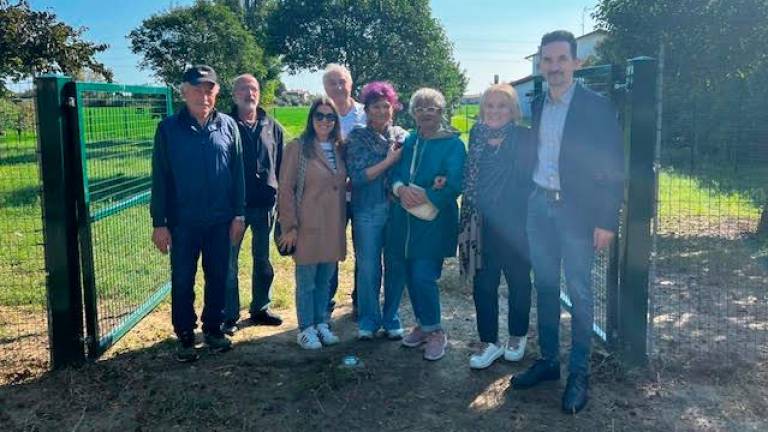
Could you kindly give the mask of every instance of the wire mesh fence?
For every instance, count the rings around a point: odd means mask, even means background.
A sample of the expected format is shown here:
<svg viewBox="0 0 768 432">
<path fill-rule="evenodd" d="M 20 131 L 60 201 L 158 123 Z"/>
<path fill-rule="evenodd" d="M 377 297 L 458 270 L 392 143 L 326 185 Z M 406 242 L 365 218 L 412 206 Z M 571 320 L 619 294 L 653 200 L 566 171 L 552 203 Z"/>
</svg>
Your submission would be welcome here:
<svg viewBox="0 0 768 432">
<path fill-rule="evenodd" d="M 11 95 L 0 96 L 0 385 L 22 381 L 48 368 L 50 363 L 46 299 L 43 226 L 40 193 L 41 188 L 38 155 L 34 93 L 32 82 L 22 82 L 13 86 Z"/>
<path fill-rule="evenodd" d="M 164 89 L 140 88 L 131 89 L 105 85 L 90 85 L 78 83 L 78 100 L 80 131 L 85 177 L 85 200 L 90 221 L 87 228 L 81 231 L 84 283 L 88 334 L 92 337 L 89 355 L 97 356 L 143 317 L 169 290 L 166 257 L 156 253 L 148 245 L 152 229 L 148 211 L 151 182 L 151 166 L 153 139 L 158 122 L 169 113 L 168 95 Z"/>
<path fill-rule="evenodd" d="M 699 361 L 751 361 L 768 358 L 768 244 L 766 240 L 768 200 L 768 117 L 763 109 L 751 109 L 765 103 L 760 93 L 750 91 L 748 83 L 736 77 L 720 82 L 712 82 L 705 87 L 677 78 L 672 70 L 665 73 L 661 143 L 657 156 L 657 202 L 650 300 L 649 344 L 654 354 L 661 360 L 687 364 Z"/>
</svg>

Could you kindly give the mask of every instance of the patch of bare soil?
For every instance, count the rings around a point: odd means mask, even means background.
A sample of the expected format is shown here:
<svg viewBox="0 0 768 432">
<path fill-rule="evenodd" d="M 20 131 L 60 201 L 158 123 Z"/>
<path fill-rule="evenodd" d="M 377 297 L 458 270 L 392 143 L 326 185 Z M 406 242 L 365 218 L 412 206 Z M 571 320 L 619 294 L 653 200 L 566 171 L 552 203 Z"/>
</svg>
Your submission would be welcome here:
<svg viewBox="0 0 768 432">
<path fill-rule="evenodd" d="M 354 340 L 356 328 L 350 318 L 348 301 L 335 311 L 335 327 L 343 340 L 340 345 L 315 352 L 302 351 L 296 344 L 295 311 L 280 311 L 287 320 L 281 328 L 245 327 L 234 337 L 235 347 L 231 352 L 215 355 L 202 350 L 202 359 L 191 365 L 175 363 L 168 307 L 162 306 L 115 346 L 102 361 L 75 369 L 51 372 L 21 385 L 0 387 L 0 430 L 154 431 L 179 430 L 268 430 L 293 431 L 314 430 L 426 431 L 501 430 L 550 431 L 768 431 L 764 417 L 768 409 L 768 368 L 764 364 L 747 368 L 737 364 L 713 363 L 709 368 L 691 369 L 655 362 L 645 369 L 626 372 L 611 356 L 596 348 L 592 361 L 592 399 L 586 410 L 576 416 L 561 414 L 559 406 L 565 380 L 526 391 L 509 390 L 509 377 L 531 364 L 536 355 L 535 326 L 530 329 L 533 340 L 524 360 L 516 365 L 501 360 L 483 372 L 470 370 L 467 363 L 476 339 L 472 293 L 458 285 L 454 263 L 448 264 L 442 284 L 443 322 L 451 340 L 446 357 L 436 362 L 423 361 L 421 351 L 382 339 L 362 343 Z M 364 364 L 358 369 L 339 368 L 343 355 L 356 354 Z M 568 316 L 563 314 L 563 346 L 568 346 Z M 405 323 L 413 323 L 407 298 L 402 307 Z M 501 316 L 507 312 L 502 298 Z"/>
<path fill-rule="evenodd" d="M 7 306 L 0 306 L 0 386 L 21 382 L 37 377 L 44 373 L 49 367 L 50 356 L 48 342 L 48 328 L 44 310 L 38 307 L 22 306 L 13 307 Z"/>
<path fill-rule="evenodd" d="M 768 357 L 768 252 L 768 244 L 752 235 L 756 226 L 756 220 L 741 220 L 730 218 L 713 219 L 687 217 L 684 221 L 666 221 L 657 240 L 657 252 L 655 262 L 655 275 L 651 289 L 651 334 L 649 339 L 654 353 L 666 362 L 691 365 L 698 362 L 711 363 L 713 357 L 726 362 L 765 362 Z"/>
</svg>

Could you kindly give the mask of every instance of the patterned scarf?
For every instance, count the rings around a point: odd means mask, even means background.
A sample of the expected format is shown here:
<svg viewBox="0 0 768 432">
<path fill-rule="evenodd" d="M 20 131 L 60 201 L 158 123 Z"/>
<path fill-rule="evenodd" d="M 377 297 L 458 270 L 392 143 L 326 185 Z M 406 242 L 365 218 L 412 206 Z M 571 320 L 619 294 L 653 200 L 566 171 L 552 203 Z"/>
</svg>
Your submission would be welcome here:
<svg viewBox="0 0 768 432">
<path fill-rule="evenodd" d="M 477 209 L 477 200 L 478 196 L 477 186 L 479 174 L 479 163 L 488 147 L 488 140 L 506 139 L 514 135 L 516 124 L 510 123 L 499 129 L 492 129 L 478 122 L 472 129 L 470 134 L 468 156 L 464 169 L 464 182 L 462 204 L 460 216 L 459 254 L 460 273 L 467 285 L 473 283 L 476 271 L 482 268 L 482 219 Z M 499 145 L 505 145 L 504 141 Z"/>
</svg>

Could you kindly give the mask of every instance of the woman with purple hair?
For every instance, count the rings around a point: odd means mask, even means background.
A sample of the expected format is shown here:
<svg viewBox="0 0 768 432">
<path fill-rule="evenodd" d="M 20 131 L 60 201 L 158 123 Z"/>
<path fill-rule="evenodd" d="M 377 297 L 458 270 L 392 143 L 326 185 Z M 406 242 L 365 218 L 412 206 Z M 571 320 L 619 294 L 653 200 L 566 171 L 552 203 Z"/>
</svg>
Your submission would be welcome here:
<svg viewBox="0 0 768 432">
<path fill-rule="evenodd" d="M 406 131 L 392 124 L 395 112 L 401 108 L 396 91 L 389 82 L 377 81 L 364 85 L 360 99 L 364 106 L 367 119 L 366 127 L 353 129 L 348 136 L 347 149 L 347 167 L 352 186 L 353 238 L 357 270 L 356 275 L 358 318 L 358 339 L 370 340 L 382 327 L 389 339 L 402 339 L 403 332 L 398 315 L 398 309 L 403 291 L 391 292 L 385 288 L 383 310 L 379 300 L 382 283 L 382 255 L 390 202 L 389 192 L 390 188 L 389 171 L 400 159 L 402 144 L 407 135 Z"/>
</svg>

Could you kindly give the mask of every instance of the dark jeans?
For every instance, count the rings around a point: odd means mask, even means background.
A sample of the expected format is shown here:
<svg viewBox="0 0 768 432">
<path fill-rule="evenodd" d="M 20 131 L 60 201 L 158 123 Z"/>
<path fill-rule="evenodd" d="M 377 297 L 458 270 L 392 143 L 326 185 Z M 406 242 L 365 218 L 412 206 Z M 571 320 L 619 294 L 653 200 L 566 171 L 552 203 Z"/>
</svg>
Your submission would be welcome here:
<svg viewBox="0 0 768 432">
<path fill-rule="evenodd" d="M 331 315 L 335 306 L 335 296 L 338 289 L 338 263 L 336 263 L 334 271 L 331 277 L 330 284 L 328 311 L 329 316 Z M 356 262 L 354 266 L 353 289 L 351 296 L 353 303 L 353 307 L 357 309 L 357 284 L 356 284 L 358 273 L 357 265 Z M 346 205 L 346 217 L 345 228 L 353 218 L 351 202 L 347 200 Z M 352 234 L 354 245 L 354 230 Z"/>
<path fill-rule="evenodd" d="M 518 244 L 500 244 L 505 242 L 494 239 L 488 229 L 484 229 L 483 236 L 483 267 L 475 274 L 473 289 L 473 295 L 476 311 L 477 327 L 481 342 L 498 344 L 498 327 L 499 303 L 498 290 L 501 275 L 503 271 L 508 287 L 508 310 L 507 319 L 509 336 L 524 336 L 528 333 L 531 302 L 531 267 L 527 254 L 527 247 L 524 233 L 520 233 Z"/>
<path fill-rule="evenodd" d="M 229 232 L 230 222 L 215 225 L 186 227 L 178 226 L 171 229 L 172 240 L 171 255 L 172 305 L 172 321 L 175 333 L 180 336 L 192 332 L 196 327 L 197 318 L 194 308 L 194 284 L 199 259 L 202 253 L 202 265 L 205 279 L 204 304 L 202 315 L 203 332 L 207 333 L 219 331 L 223 318 L 223 310 L 230 243 Z"/>
<path fill-rule="evenodd" d="M 530 244 L 531 261 L 534 271 L 534 282 L 537 292 L 537 307 L 539 342 L 542 359 L 552 362 L 559 362 L 560 287 L 561 271 L 561 263 L 565 278 L 568 295 L 572 303 L 572 344 L 569 366 L 570 372 L 588 373 L 594 311 L 593 290 L 591 284 L 591 269 L 594 258 L 592 230 L 583 223 L 578 223 L 567 209 L 567 204 L 562 201 L 555 201 L 537 188 L 531 195 L 529 201 L 527 227 Z"/>
<path fill-rule="evenodd" d="M 251 286 L 252 298 L 249 310 L 251 315 L 267 309 L 271 301 L 272 295 L 271 289 L 274 276 L 273 268 L 269 259 L 270 234 L 274 220 L 274 211 L 270 208 L 254 208 L 246 210 L 246 229 L 250 226 L 252 233 L 252 251 L 253 266 L 251 278 Z M 227 280 L 227 291 L 225 303 L 225 322 L 236 323 L 240 317 L 239 283 L 238 278 L 238 262 L 242 241 L 239 244 L 231 246 Z"/>
</svg>

